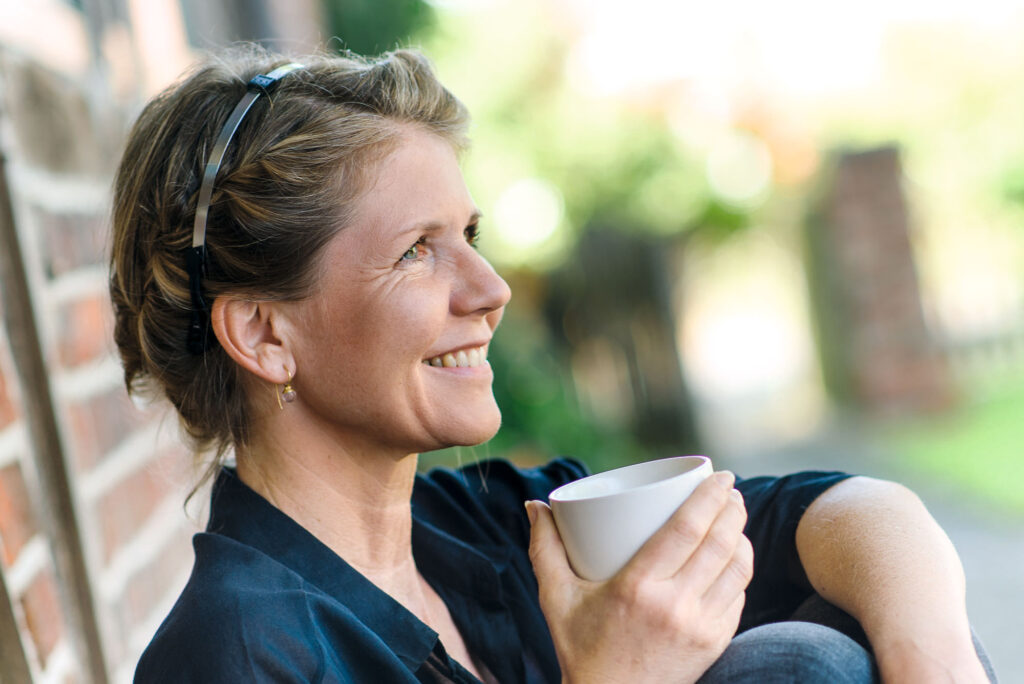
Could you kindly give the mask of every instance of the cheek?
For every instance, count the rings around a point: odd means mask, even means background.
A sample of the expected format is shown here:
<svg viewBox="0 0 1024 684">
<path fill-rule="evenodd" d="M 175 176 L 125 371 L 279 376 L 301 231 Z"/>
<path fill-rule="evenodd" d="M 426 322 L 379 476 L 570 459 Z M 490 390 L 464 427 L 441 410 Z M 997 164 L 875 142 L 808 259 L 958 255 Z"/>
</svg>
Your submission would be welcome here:
<svg viewBox="0 0 1024 684">
<path fill-rule="evenodd" d="M 364 363 L 371 361 L 387 364 L 410 357 L 421 360 L 443 332 L 448 310 L 448 298 L 424 286 L 391 291 L 386 296 L 367 298 L 357 307 L 339 307 L 329 313 L 330 324 L 326 327 L 336 336 L 320 341 L 340 352 L 360 356 Z"/>
</svg>

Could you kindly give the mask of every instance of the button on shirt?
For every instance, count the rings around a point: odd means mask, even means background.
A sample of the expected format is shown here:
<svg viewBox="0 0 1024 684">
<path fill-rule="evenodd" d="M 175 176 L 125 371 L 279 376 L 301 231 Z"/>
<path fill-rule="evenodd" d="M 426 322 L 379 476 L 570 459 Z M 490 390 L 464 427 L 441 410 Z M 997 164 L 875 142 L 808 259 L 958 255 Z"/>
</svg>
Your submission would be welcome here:
<svg viewBox="0 0 1024 684">
<path fill-rule="evenodd" d="M 135 682 L 477 682 L 476 678 L 447 654 L 436 632 L 345 562 L 301 526 L 241 482 L 233 469 L 224 467 L 213 487 L 208 529 L 194 537 L 195 563 L 189 582 L 137 665 Z M 546 500 L 550 490 L 588 474 L 579 462 L 560 458 L 540 468 L 520 469 L 504 461 L 485 461 L 456 471 L 439 469 L 417 476 L 412 499 L 412 546 L 418 570 L 444 601 L 469 651 L 500 682 L 560 682 L 561 676 L 551 638 L 538 601 L 537 586 L 528 557 L 529 526 L 522 503 L 531 499 Z M 750 586 L 740 630 L 786 618 L 811 592 L 796 557 L 794 536 L 801 513 L 820 493 L 846 476 L 838 473 L 801 473 L 783 478 L 754 478 L 738 482 L 750 515 L 746 531 L 755 548 L 755 576 Z"/>
</svg>

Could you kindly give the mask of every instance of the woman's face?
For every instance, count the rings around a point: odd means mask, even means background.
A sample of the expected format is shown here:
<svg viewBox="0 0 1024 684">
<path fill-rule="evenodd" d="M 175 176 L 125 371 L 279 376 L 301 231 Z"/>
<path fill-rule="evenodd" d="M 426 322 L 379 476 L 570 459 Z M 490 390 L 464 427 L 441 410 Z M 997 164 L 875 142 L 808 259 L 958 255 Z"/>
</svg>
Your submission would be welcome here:
<svg viewBox="0 0 1024 684">
<path fill-rule="evenodd" d="M 445 446 L 476 444 L 492 437 L 500 425 L 500 414 L 492 394 L 492 371 L 486 360 L 487 347 L 511 295 L 508 286 L 474 248 L 479 213 L 465 185 L 452 145 L 432 134 L 410 127 L 395 151 L 379 163 L 376 180 L 359 201 L 353 222 L 327 245 L 322 279 L 312 297 L 297 303 L 294 384 L 304 410 L 342 441 L 366 448 L 416 453 Z"/>
</svg>

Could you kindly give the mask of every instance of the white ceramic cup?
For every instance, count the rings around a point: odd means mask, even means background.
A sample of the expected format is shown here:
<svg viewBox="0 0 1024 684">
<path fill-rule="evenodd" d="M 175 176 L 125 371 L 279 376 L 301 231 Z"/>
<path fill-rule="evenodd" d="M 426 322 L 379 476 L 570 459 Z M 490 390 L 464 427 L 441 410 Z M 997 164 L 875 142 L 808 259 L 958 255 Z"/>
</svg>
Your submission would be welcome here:
<svg viewBox="0 0 1024 684">
<path fill-rule="evenodd" d="M 577 480 L 556 489 L 549 496 L 550 506 L 571 566 L 577 575 L 585 579 L 598 581 L 610 578 L 624 566 L 640 548 L 671 516 L 702 481 L 713 473 L 710 459 L 704 456 L 683 456 L 645 462 L 608 471 Z"/>
</svg>

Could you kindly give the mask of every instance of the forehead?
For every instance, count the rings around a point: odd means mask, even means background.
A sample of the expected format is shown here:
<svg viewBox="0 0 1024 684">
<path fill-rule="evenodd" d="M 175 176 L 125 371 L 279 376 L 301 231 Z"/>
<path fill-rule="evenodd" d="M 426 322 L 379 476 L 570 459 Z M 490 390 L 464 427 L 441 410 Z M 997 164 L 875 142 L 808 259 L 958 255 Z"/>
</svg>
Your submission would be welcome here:
<svg viewBox="0 0 1024 684">
<path fill-rule="evenodd" d="M 405 230 L 415 223 L 432 222 L 442 223 L 464 222 L 476 209 L 462 175 L 455 149 L 449 142 L 438 136 L 420 129 L 408 127 L 403 131 L 395 148 L 376 165 L 376 169 L 369 174 L 367 190 L 357 204 L 353 224 L 380 233 L 381 239 Z"/>
</svg>

